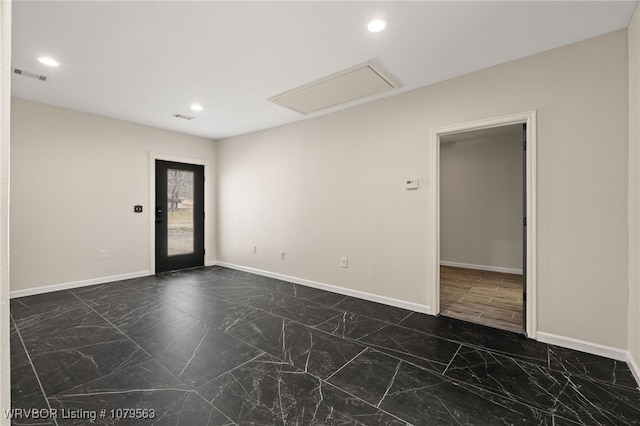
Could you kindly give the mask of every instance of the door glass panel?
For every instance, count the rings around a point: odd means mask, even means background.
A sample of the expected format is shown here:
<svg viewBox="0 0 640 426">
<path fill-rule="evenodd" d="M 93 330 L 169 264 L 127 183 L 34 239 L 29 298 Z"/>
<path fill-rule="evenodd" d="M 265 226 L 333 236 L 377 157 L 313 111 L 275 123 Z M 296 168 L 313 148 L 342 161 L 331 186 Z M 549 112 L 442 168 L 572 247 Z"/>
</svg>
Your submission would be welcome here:
<svg viewBox="0 0 640 426">
<path fill-rule="evenodd" d="M 172 169 L 168 169 L 167 174 L 167 224 L 168 256 L 171 256 L 194 253 L 194 211 L 193 207 L 194 193 L 194 172 L 190 171 Z"/>
</svg>

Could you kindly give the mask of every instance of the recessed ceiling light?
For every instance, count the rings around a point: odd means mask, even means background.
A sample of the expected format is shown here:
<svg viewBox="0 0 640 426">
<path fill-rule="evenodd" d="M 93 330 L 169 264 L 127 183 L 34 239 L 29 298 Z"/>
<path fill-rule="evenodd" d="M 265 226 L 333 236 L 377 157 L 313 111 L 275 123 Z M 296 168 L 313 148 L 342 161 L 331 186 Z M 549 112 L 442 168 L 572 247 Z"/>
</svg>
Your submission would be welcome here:
<svg viewBox="0 0 640 426">
<path fill-rule="evenodd" d="M 194 111 L 202 111 L 203 109 L 203 107 L 199 104 L 192 104 L 190 108 Z"/>
<path fill-rule="evenodd" d="M 383 30 L 386 26 L 386 22 L 382 20 L 374 20 L 368 23 L 367 29 L 371 32 L 379 32 Z"/>
<path fill-rule="evenodd" d="M 37 60 L 41 63 L 48 66 L 55 67 L 59 66 L 59 63 L 55 60 L 49 57 L 41 57 Z"/>
</svg>

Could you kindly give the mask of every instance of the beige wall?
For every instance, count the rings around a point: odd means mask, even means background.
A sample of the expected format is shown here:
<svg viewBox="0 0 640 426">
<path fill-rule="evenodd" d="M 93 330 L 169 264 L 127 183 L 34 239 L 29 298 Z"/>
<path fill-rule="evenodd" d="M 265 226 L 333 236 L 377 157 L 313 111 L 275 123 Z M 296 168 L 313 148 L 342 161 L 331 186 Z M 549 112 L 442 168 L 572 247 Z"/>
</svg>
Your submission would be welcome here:
<svg viewBox="0 0 640 426">
<path fill-rule="evenodd" d="M 627 201 L 628 118 L 627 109 L 627 34 L 625 30 L 467 75 L 438 84 L 310 120 L 217 142 L 218 176 L 218 260 L 429 306 L 433 285 L 428 253 L 433 251 L 426 228 L 434 206 L 429 206 L 428 157 L 429 132 L 433 128 L 531 110 L 538 110 L 538 330 L 617 348 L 627 348 L 627 278 L 628 274 Z M 421 181 L 418 191 L 405 191 L 403 181 L 414 176 Z M 340 268 L 340 257 L 350 258 L 349 269 Z M 258 245 L 258 253 L 251 254 L 251 245 Z M 287 252 L 284 262 L 278 258 L 281 251 Z"/>
<path fill-rule="evenodd" d="M 486 131 L 470 139 L 465 139 L 464 134 L 455 136 L 453 141 L 440 144 L 440 248 L 441 262 L 474 265 L 479 268 L 496 268 L 522 271 L 523 230 L 522 226 L 523 208 L 523 164 L 522 125 L 508 126 L 508 133 L 489 136 Z"/>
<path fill-rule="evenodd" d="M 9 141 L 10 111 L 10 92 L 11 32 L 11 1 L 0 1 L 0 409 L 10 408 L 11 399 L 10 378 L 10 356 L 9 345 L 10 339 L 9 316 L 9 222 L 9 161 L 10 145 Z M 0 416 L 0 425 L 10 425 L 10 420 L 5 416 Z"/>
<path fill-rule="evenodd" d="M 629 351 L 635 362 L 637 369 L 640 362 L 640 7 L 636 12 L 628 31 L 629 49 L 628 53 L 629 57 L 629 320 L 628 329 Z M 640 375 L 640 371 L 636 372 Z"/>
<path fill-rule="evenodd" d="M 150 269 L 150 232 L 152 207 L 150 203 L 150 152 L 210 161 L 215 163 L 213 141 L 13 98 L 12 104 L 11 159 L 11 292 L 53 285 L 138 273 L 147 273 Z M 214 215 L 210 214 L 207 256 L 214 260 Z M 144 211 L 141 215 L 133 212 L 134 204 L 143 204 Z M 108 251 L 108 260 L 101 260 L 99 252 L 104 249 Z"/>
</svg>

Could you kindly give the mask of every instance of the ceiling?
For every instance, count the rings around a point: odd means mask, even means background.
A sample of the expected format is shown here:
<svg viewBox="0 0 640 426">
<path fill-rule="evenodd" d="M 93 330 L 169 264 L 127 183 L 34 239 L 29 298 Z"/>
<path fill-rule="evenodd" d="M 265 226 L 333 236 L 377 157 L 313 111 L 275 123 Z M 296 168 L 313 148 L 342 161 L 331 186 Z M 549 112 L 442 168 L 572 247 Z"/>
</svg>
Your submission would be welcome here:
<svg viewBox="0 0 640 426">
<path fill-rule="evenodd" d="M 454 77 L 627 27 L 638 1 L 542 1 L 462 2 L 452 1 L 370 2 L 304 1 L 272 2 L 164 1 L 100 2 L 88 1 L 13 1 L 12 67 L 49 77 L 47 83 L 13 74 L 12 96 L 212 139 L 218 139 L 301 120 L 446 80 Z M 369 60 L 401 86 L 396 89 L 305 115 L 269 102 L 271 97 Z M 367 32 L 367 23 L 376 17 L 387 21 L 387 29 L 378 33 Z M 54 69 L 38 63 L 38 56 L 53 56 L 61 64 Z M 194 101 L 205 108 L 198 113 L 189 109 Z M 193 120 L 174 119 L 173 114 L 193 115 Z"/>
</svg>

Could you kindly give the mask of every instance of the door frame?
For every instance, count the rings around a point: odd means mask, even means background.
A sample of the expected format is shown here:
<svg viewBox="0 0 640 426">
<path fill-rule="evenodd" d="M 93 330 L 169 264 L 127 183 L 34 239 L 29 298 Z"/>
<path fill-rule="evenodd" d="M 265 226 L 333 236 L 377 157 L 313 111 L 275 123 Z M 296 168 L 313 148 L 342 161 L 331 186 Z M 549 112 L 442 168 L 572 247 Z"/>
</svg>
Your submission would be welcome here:
<svg viewBox="0 0 640 426">
<path fill-rule="evenodd" d="M 536 110 L 514 114 L 435 128 L 431 130 L 430 135 L 429 154 L 430 158 L 429 179 L 432 189 L 429 193 L 430 218 L 428 226 L 429 233 L 432 237 L 431 243 L 432 251 L 429 257 L 431 269 L 431 279 L 433 283 L 431 294 L 431 315 L 438 315 L 440 311 L 440 136 L 475 130 L 479 130 L 516 124 L 526 124 L 527 141 L 526 146 L 526 199 L 527 203 L 526 214 L 527 219 L 526 266 L 526 285 L 527 298 L 525 307 L 526 323 L 526 333 L 529 338 L 536 339 L 537 335 L 537 170 L 536 166 L 537 156 L 537 143 Z"/>
<path fill-rule="evenodd" d="M 156 193 L 155 189 L 156 183 L 156 160 L 158 160 L 204 166 L 204 174 L 205 178 L 204 187 L 204 211 L 205 215 L 204 226 L 204 243 L 205 251 L 204 266 L 211 266 L 215 262 L 211 260 L 214 252 L 213 245 L 213 238 L 209 238 L 210 234 L 210 228 L 209 224 L 211 220 L 212 200 L 214 194 L 212 185 L 213 181 L 211 173 L 209 160 L 185 157 L 155 152 L 150 152 L 149 157 L 149 171 L 150 175 L 149 182 L 149 207 L 148 212 L 149 216 L 149 234 L 150 238 L 149 253 L 149 270 L 152 275 L 156 273 L 155 250 L 155 245 L 156 241 L 155 234 L 155 217 Z"/>
</svg>

